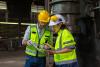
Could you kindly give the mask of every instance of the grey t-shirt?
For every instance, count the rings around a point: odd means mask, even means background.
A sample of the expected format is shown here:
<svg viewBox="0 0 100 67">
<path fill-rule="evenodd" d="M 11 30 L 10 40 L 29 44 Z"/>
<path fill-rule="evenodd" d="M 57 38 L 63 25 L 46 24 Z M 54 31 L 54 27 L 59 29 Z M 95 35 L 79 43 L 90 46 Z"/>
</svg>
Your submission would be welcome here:
<svg viewBox="0 0 100 67">
<path fill-rule="evenodd" d="M 24 35 L 23 40 L 29 40 L 30 30 L 30 26 L 28 26 L 26 30 Z"/>
</svg>

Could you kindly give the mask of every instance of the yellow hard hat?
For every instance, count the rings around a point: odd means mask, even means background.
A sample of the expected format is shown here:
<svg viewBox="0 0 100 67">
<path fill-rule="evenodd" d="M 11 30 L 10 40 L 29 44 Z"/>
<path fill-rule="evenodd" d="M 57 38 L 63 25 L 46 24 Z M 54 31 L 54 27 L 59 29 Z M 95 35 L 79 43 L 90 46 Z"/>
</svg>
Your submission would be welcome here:
<svg viewBox="0 0 100 67">
<path fill-rule="evenodd" d="M 52 15 L 50 20 L 54 21 L 55 23 L 58 19 L 58 17 L 54 15 L 53 17 Z"/>
<path fill-rule="evenodd" d="M 43 10 L 39 12 L 38 17 L 38 21 L 44 22 L 47 23 L 49 22 L 49 13 L 45 10 Z"/>
</svg>

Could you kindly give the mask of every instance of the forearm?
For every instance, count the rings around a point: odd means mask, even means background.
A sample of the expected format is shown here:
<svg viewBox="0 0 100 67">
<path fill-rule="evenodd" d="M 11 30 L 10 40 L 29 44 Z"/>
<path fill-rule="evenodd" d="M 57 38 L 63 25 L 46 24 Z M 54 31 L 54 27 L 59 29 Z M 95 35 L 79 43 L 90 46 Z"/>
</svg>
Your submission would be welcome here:
<svg viewBox="0 0 100 67">
<path fill-rule="evenodd" d="M 30 32 L 30 26 L 28 26 L 26 30 L 22 41 L 22 45 L 27 45 L 27 41 L 29 40 Z"/>
<path fill-rule="evenodd" d="M 72 49 L 67 48 L 63 48 L 65 49 L 55 51 L 56 54 L 62 53 L 66 53 L 72 51 Z"/>
</svg>

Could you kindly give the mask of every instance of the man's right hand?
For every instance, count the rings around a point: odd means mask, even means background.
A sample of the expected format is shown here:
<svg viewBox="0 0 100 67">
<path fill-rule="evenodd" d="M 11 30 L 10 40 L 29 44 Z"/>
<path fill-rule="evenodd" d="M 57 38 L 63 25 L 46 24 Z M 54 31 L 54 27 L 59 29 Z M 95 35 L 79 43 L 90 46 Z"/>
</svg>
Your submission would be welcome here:
<svg viewBox="0 0 100 67">
<path fill-rule="evenodd" d="M 27 43 L 27 45 L 32 45 L 32 41 L 30 40 L 28 40 Z"/>
</svg>

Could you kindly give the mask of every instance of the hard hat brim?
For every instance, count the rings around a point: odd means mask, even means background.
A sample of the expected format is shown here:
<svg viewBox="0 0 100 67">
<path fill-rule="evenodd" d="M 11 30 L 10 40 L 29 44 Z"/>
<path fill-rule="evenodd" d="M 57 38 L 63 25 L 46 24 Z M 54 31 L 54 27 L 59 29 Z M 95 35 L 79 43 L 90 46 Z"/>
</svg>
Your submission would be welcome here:
<svg viewBox="0 0 100 67">
<path fill-rule="evenodd" d="M 49 26 L 53 26 L 58 24 L 62 22 L 57 21 L 55 22 L 54 22 L 51 20 L 50 21 Z"/>
<path fill-rule="evenodd" d="M 63 19 L 60 21 L 61 20 L 54 21 L 50 20 L 49 26 L 53 26 L 58 24 L 61 23 L 65 23 L 65 19 L 64 18 L 62 15 L 57 14 L 54 16 L 58 16 L 56 17 Z"/>
<path fill-rule="evenodd" d="M 48 23 L 49 22 L 49 18 L 46 20 L 40 20 L 41 22 Z"/>
</svg>

